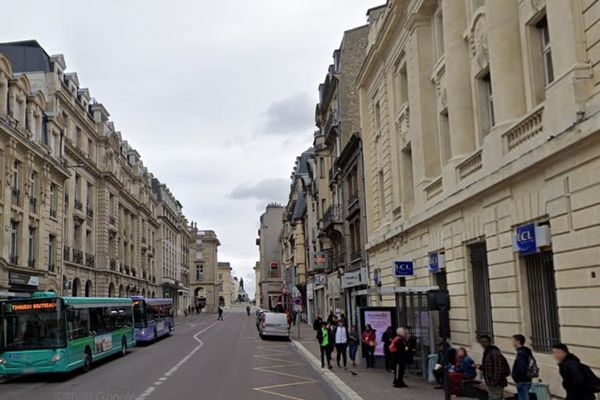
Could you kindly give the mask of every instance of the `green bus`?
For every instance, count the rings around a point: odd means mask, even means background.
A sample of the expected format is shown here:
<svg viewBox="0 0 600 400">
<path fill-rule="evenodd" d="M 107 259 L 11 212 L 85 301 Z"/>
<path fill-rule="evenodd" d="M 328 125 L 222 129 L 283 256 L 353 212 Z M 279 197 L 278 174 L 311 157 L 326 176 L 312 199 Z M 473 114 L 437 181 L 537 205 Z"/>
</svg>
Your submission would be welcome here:
<svg viewBox="0 0 600 400">
<path fill-rule="evenodd" d="M 135 346 L 132 299 L 126 298 L 70 297 L 59 297 L 51 292 L 35 292 L 31 298 L 0 302 L 0 375 L 16 375 L 34 373 L 68 372 L 80 368 L 86 373 L 94 362 L 114 354 L 126 355 L 128 349 Z"/>
</svg>

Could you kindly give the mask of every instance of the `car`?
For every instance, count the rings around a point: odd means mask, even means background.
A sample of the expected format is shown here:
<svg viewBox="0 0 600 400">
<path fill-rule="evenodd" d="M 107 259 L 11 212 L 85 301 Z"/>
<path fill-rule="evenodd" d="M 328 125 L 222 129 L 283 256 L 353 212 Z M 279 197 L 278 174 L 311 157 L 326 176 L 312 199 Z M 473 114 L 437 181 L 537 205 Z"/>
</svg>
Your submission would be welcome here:
<svg viewBox="0 0 600 400">
<path fill-rule="evenodd" d="M 262 340 L 266 337 L 277 337 L 289 339 L 290 334 L 287 315 L 283 313 L 264 312 L 261 316 L 259 320 L 259 334 Z"/>
</svg>

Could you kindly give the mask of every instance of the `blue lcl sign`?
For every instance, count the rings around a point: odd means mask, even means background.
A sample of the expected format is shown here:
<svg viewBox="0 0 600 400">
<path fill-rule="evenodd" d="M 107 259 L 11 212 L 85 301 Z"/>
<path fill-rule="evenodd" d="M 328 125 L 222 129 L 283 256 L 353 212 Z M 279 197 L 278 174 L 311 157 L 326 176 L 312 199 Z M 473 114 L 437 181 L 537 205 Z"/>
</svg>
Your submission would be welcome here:
<svg viewBox="0 0 600 400">
<path fill-rule="evenodd" d="M 521 255 L 526 255 L 536 253 L 538 249 L 536 242 L 536 227 L 534 223 L 527 224 L 517 227 L 516 231 L 515 244 L 518 251 Z"/>
<path fill-rule="evenodd" d="M 411 261 L 395 261 L 394 264 L 394 273 L 396 277 L 414 276 L 414 263 Z"/>
<path fill-rule="evenodd" d="M 430 272 L 435 273 L 439 272 L 440 268 L 439 261 L 439 254 L 437 253 L 431 253 L 429 256 L 429 268 Z"/>
</svg>

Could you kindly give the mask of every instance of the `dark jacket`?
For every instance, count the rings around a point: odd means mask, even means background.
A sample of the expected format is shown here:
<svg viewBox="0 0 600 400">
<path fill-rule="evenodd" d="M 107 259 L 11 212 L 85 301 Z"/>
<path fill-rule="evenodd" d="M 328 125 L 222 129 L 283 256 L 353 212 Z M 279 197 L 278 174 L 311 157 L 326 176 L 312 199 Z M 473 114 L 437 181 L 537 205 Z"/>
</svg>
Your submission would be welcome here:
<svg viewBox="0 0 600 400">
<path fill-rule="evenodd" d="M 593 393 L 589 383 L 585 381 L 582 371 L 581 361 L 574 354 L 568 354 L 566 358 L 559 365 L 559 371 L 563 381 L 563 386 L 567 394 L 566 400 L 595 400 L 595 394 Z"/>
<path fill-rule="evenodd" d="M 385 354 L 390 352 L 389 347 L 395 335 L 394 331 L 386 330 L 382 335 L 382 339 L 384 346 L 384 350 Z"/>
<path fill-rule="evenodd" d="M 533 356 L 532 351 L 527 347 L 523 346 L 518 348 L 512 370 L 512 377 L 515 383 L 528 383 L 532 381 L 531 377 L 527 376 L 530 360 Z"/>
<path fill-rule="evenodd" d="M 481 368 L 486 385 L 492 387 L 507 387 L 507 378 L 510 374 L 510 368 L 506 359 L 498 348 L 492 345 L 487 348 L 484 352 Z"/>
<path fill-rule="evenodd" d="M 403 364 L 405 365 L 409 363 L 408 360 L 410 354 L 410 350 L 407 339 L 401 336 L 395 336 L 392 341 L 390 345 L 389 344 L 390 349 L 388 349 L 392 354 L 395 363 L 399 364 Z"/>
</svg>

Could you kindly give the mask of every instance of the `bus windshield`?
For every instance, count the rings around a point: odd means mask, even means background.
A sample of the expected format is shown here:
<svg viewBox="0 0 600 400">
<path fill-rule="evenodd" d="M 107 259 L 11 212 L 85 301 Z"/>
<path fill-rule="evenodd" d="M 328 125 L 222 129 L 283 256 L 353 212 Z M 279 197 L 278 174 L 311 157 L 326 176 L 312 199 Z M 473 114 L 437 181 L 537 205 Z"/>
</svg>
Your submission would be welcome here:
<svg viewBox="0 0 600 400">
<path fill-rule="evenodd" d="M 134 324 L 135 328 L 143 328 L 147 327 L 147 316 L 145 310 L 145 304 L 143 300 L 136 300 L 133 302 L 133 306 Z"/>
<path fill-rule="evenodd" d="M 66 347 L 65 324 L 61 299 L 36 299 L 38 300 L 16 301 L 3 303 L 0 312 L 0 350 L 6 351 L 54 348 Z"/>
</svg>

